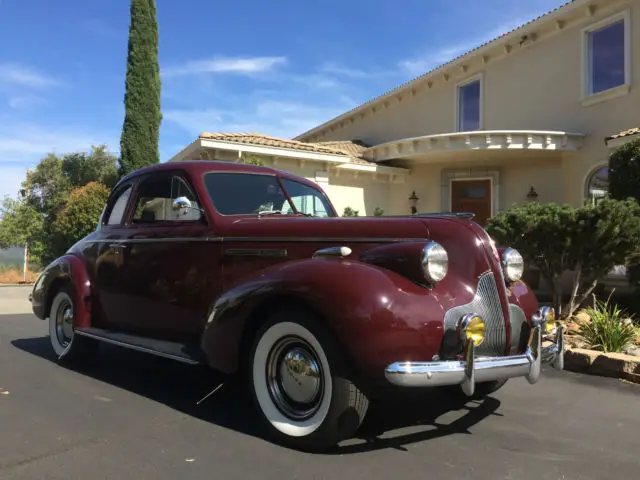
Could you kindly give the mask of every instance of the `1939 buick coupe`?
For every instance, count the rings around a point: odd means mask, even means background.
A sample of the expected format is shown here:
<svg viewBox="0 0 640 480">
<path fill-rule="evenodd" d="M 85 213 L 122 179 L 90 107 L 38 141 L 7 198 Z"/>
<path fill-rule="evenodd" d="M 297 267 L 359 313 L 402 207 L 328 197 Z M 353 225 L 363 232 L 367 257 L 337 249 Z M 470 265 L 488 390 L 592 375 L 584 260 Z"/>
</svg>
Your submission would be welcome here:
<svg viewBox="0 0 640 480">
<path fill-rule="evenodd" d="M 524 260 L 516 250 L 496 247 L 484 229 L 465 213 L 412 214 L 407 216 L 339 218 L 327 195 L 312 181 L 271 168 L 225 162 L 189 161 L 148 166 L 123 177 L 112 191 L 96 231 L 72 246 L 66 254 L 48 265 L 35 284 L 30 297 L 35 316 L 49 321 L 50 343 L 60 361 L 81 361 L 103 341 L 190 364 L 203 364 L 223 373 L 244 376 L 258 413 L 275 440 L 306 450 L 321 450 L 355 434 L 365 416 L 371 396 L 387 388 L 438 387 L 457 395 L 481 398 L 501 388 L 509 378 L 522 377 L 534 384 L 539 378 L 543 362 L 563 369 L 563 333 L 551 307 L 540 307 L 532 291 L 521 280 Z M 545 337 L 554 338 L 548 347 L 541 346 Z"/>
</svg>

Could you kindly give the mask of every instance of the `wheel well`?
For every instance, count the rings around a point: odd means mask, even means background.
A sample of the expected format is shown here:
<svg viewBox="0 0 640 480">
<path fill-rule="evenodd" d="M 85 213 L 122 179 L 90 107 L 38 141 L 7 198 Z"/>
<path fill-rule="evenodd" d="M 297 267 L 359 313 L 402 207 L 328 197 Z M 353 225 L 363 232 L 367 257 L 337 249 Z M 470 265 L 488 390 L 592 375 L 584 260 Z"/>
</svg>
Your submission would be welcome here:
<svg viewBox="0 0 640 480">
<path fill-rule="evenodd" d="M 238 370 L 244 369 L 246 361 L 248 361 L 250 348 L 257 332 L 264 321 L 274 312 L 283 307 L 298 308 L 308 311 L 326 324 L 326 318 L 322 312 L 305 300 L 294 295 L 288 295 L 278 295 L 267 298 L 257 303 L 246 318 L 238 351 Z M 337 337 L 331 328 L 327 324 L 327 331 L 333 336 L 345 358 L 350 360 L 348 353 L 342 342 Z"/>
<path fill-rule="evenodd" d="M 54 297 L 64 286 L 72 283 L 68 277 L 57 277 L 51 284 L 48 290 L 46 300 L 46 305 L 44 314 L 44 318 L 46 318 L 50 315 L 50 311 Z"/>
</svg>

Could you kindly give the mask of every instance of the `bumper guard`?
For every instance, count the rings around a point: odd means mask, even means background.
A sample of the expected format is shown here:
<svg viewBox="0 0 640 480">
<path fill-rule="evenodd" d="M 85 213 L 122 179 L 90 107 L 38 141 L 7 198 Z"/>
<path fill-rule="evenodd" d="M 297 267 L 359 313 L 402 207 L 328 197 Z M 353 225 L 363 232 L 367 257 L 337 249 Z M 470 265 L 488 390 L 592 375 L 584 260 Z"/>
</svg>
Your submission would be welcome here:
<svg viewBox="0 0 640 480">
<path fill-rule="evenodd" d="M 552 345 L 542 348 L 543 335 L 539 326 L 532 329 L 525 354 L 499 357 L 476 357 L 473 341 L 468 343 L 464 360 L 424 362 L 398 362 L 388 365 L 385 370 L 385 376 L 388 381 L 396 386 L 409 387 L 428 387 L 460 384 L 463 392 L 469 396 L 474 395 L 476 383 L 492 381 L 516 377 L 525 377 L 530 384 L 536 383 L 540 377 L 542 364 L 550 364 L 558 370 L 564 370 L 564 329 L 560 324 L 556 330 L 556 340 Z"/>
</svg>

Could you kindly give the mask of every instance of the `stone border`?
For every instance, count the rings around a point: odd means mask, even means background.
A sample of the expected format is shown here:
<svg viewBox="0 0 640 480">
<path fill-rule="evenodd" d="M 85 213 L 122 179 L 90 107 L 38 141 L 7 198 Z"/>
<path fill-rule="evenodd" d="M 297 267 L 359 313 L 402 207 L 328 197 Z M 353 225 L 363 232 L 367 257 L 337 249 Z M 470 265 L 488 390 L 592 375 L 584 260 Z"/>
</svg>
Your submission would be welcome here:
<svg viewBox="0 0 640 480">
<path fill-rule="evenodd" d="M 566 348 L 564 364 L 565 370 L 582 373 L 622 379 L 635 383 L 640 384 L 640 357 L 633 356 L 620 353 L 605 353 L 591 350 L 576 348 Z"/>
</svg>

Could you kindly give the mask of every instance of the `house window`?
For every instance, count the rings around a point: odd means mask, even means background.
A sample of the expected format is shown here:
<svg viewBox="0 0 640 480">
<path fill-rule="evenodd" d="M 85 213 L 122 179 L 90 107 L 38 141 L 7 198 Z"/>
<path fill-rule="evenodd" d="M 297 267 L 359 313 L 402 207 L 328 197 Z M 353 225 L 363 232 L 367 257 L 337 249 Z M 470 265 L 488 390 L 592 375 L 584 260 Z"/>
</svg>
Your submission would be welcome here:
<svg viewBox="0 0 640 480">
<path fill-rule="evenodd" d="M 585 192 L 586 198 L 589 203 L 594 204 L 607 195 L 609 188 L 609 181 L 608 166 L 601 166 L 592 172 L 587 179 Z"/>
<path fill-rule="evenodd" d="M 458 122 L 458 131 L 471 131 L 481 129 L 481 82 L 479 78 L 458 87 L 458 110 L 457 114 Z"/>
<path fill-rule="evenodd" d="M 605 24 L 600 23 L 586 31 L 586 94 L 591 95 L 622 86 L 628 83 L 627 73 L 629 68 L 629 46 L 627 41 L 628 31 L 626 16 L 618 17 L 614 20 L 605 20 Z"/>
</svg>

